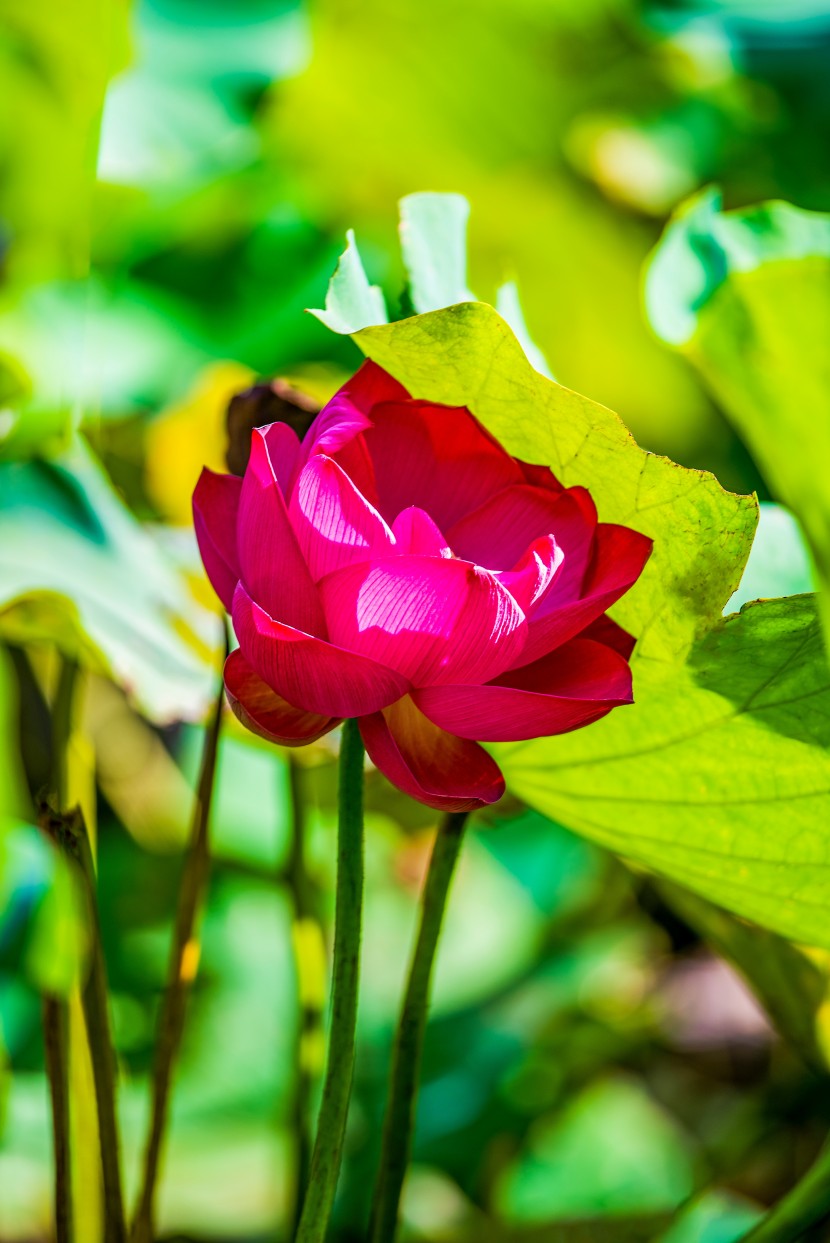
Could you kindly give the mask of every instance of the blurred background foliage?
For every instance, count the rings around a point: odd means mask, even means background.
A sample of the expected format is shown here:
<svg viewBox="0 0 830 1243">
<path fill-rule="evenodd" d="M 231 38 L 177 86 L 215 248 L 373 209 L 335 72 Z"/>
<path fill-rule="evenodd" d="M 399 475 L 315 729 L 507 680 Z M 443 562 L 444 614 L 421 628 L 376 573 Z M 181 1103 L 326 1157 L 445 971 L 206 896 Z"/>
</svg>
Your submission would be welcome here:
<svg viewBox="0 0 830 1243">
<path fill-rule="evenodd" d="M 515 277 L 529 329 L 558 379 L 619 411 L 643 446 L 716 472 L 726 486 L 793 503 L 730 388 L 711 371 L 742 336 L 690 368 L 665 318 L 686 298 L 685 269 L 665 255 L 650 329 L 641 298 L 643 264 L 679 202 L 714 181 L 730 208 L 777 196 L 814 211 L 830 201 L 830 9 L 818 0 L 397 0 L 136 0 L 0 2 L 0 1051 L 0 1241 L 22 1243 L 50 1239 L 50 1142 L 38 990 L 74 994 L 85 954 L 74 880 L 30 822 L 52 763 L 48 704 L 56 688 L 60 655 L 83 664 L 82 709 L 71 723 L 68 788 L 97 830 L 103 929 L 112 990 L 128 1185 L 135 1189 L 157 1012 L 205 715 L 214 688 L 222 633 L 189 530 L 189 496 L 201 464 L 223 465 L 227 400 L 256 375 L 286 375 L 322 400 L 360 359 L 354 346 L 302 311 L 321 304 L 347 228 L 354 226 L 370 278 L 384 288 L 390 308 L 408 309 L 395 223 L 397 198 L 420 189 L 458 191 L 471 200 L 470 284 L 486 299 Z M 509 798 L 472 834 L 459 872 L 441 953 L 405 1221 L 413 1240 L 661 1240 L 665 1243 L 728 1243 L 807 1166 L 829 1124 L 826 963 L 635 872 Z M 334 756 L 326 740 L 289 761 L 229 724 L 221 744 L 211 881 L 200 968 L 184 1043 L 161 1197 L 164 1237 L 235 1242 L 284 1237 L 292 1202 L 296 1058 L 319 1070 L 320 1035 L 298 1047 L 297 970 L 313 1006 L 320 1006 L 321 949 L 314 919 L 331 916 Z M 338 1238 L 360 1239 L 384 1099 L 386 1056 L 433 818 L 372 776 L 369 797 L 369 889 L 357 1083 L 337 1219 Z M 782 507 L 769 504 L 738 601 L 810 588 L 812 569 L 796 524 Z M 308 811 L 307 932 L 297 937 L 291 794 L 299 786 Z M 96 1191 L 80 1168 L 89 1243 L 97 1242 Z M 82 1064 L 72 1070 L 79 1097 L 90 1090 Z"/>
</svg>

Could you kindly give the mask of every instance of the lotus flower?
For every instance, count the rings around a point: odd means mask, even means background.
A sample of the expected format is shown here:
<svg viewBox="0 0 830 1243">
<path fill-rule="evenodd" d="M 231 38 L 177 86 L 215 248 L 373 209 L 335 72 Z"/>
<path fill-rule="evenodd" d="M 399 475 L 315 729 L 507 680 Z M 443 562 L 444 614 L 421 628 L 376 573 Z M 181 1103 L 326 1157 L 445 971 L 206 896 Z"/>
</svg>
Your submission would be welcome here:
<svg viewBox="0 0 830 1243">
<path fill-rule="evenodd" d="M 193 497 L 196 534 L 208 577 L 232 619 L 239 646 L 228 658 L 224 673 L 228 701 L 243 725 L 266 738 L 288 746 L 310 743 L 349 717 L 357 718 L 369 757 L 394 785 L 432 808 L 459 812 L 491 804 L 505 791 L 501 771 L 480 742 L 514 741 L 571 731 L 633 701 L 629 660 L 635 641 L 605 613 L 636 581 L 651 551 L 651 540 L 626 526 L 599 523 L 591 494 L 583 487 L 563 488 L 548 469 L 512 458 L 466 408 L 450 408 L 416 400 L 378 365 L 367 362 L 321 411 L 302 440 L 285 422 L 255 429 L 244 478 L 204 470 Z"/>
</svg>

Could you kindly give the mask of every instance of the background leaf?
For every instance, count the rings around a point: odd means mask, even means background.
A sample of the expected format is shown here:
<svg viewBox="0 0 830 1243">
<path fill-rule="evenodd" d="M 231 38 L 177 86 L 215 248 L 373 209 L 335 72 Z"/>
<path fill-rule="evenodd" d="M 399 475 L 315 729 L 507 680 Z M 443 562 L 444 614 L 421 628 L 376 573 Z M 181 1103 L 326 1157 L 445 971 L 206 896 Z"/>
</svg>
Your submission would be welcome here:
<svg viewBox="0 0 830 1243">
<path fill-rule="evenodd" d="M 0 10 L 4 38 L 0 44 L 0 73 L 4 86 L 0 108 L 0 156 L 5 171 L 0 196 L 3 224 L 12 230 L 16 274 L 44 275 L 56 270 L 75 276 L 84 275 L 88 262 L 89 220 L 94 180 L 98 128 L 107 80 L 126 62 L 128 50 L 128 6 L 125 0 L 81 0 L 66 9 L 44 4 L 21 5 L 12 0 L 3 0 Z"/>
<path fill-rule="evenodd" d="M 683 888 L 662 881 L 659 887 L 669 904 L 693 927 L 716 952 L 736 967 L 761 1003 L 774 1026 L 814 1069 L 823 1074 L 830 1065 L 830 1015 L 827 1004 L 830 993 L 830 958 L 826 951 L 799 947 L 772 932 L 740 919 Z"/>
<path fill-rule="evenodd" d="M 33 825 L 0 823 L 0 954 L 6 959 L 16 949 L 30 985 L 42 992 L 67 998 L 81 980 L 88 946 L 87 915 L 85 900 L 74 867 Z"/>
<path fill-rule="evenodd" d="M 212 649 L 218 638 L 218 624 L 211 614 L 197 606 L 178 571 L 126 509 L 80 437 L 68 452 L 56 460 L 0 463 L 0 627 L 18 642 L 47 638 L 72 652 L 81 644 L 121 681 L 154 719 L 200 718 L 212 693 Z"/>
<path fill-rule="evenodd" d="M 705 1195 L 684 1209 L 665 1234 L 659 1236 L 659 1243 L 738 1243 L 761 1216 L 761 1210 L 736 1196 L 720 1192 L 714 1192 Z"/>
<path fill-rule="evenodd" d="M 830 608 L 826 590 L 830 584 L 830 477 L 814 463 L 830 461 L 830 422 L 825 416 L 830 380 L 827 340 L 830 335 L 830 216 L 775 202 L 733 213 L 722 213 L 718 193 L 711 191 L 687 204 L 671 223 L 651 262 L 646 288 L 649 316 L 658 333 L 692 360 L 753 452 L 774 495 L 791 509 L 802 522 L 825 591 L 820 603 L 830 637 Z"/>
<path fill-rule="evenodd" d="M 475 301 L 475 297 L 467 287 L 467 226 L 470 210 L 468 201 L 461 195 L 423 192 L 405 196 L 400 202 L 400 235 L 403 260 L 409 277 L 409 291 L 413 307 L 419 313 L 437 310 L 460 302 Z"/>
<path fill-rule="evenodd" d="M 525 1149 L 505 1172 L 494 1193 L 498 1211 L 526 1221 L 585 1216 L 602 1212 L 610 1215 L 675 1209 L 693 1190 L 691 1155 L 684 1138 L 656 1103 L 641 1088 L 624 1078 L 595 1083 L 562 1114 L 538 1121 L 532 1129 Z"/>
<path fill-rule="evenodd" d="M 759 522 L 748 560 L 738 588 L 725 606 L 725 613 L 737 611 L 743 604 L 762 598 L 779 597 L 804 594 L 815 591 L 818 585 L 802 530 L 794 516 L 784 506 L 771 502 L 761 502 L 759 509 Z"/>
</svg>

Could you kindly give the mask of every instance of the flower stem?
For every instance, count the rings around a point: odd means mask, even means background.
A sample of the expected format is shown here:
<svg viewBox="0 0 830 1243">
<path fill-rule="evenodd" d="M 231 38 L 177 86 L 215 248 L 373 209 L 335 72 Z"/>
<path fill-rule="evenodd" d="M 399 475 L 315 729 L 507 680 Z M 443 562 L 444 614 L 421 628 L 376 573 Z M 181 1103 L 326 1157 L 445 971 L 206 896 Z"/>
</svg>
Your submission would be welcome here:
<svg viewBox="0 0 830 1243">
<path fill-rule="evenodd" d="M 291 846 L 286 872 L 286 878 L 292 901 L 298 1011 L 295 1051 L 295 1085 L 293 1103 L 293 1130 L 295 1142 L 294 1192 L 291 1209 L 292 1216 L 290 1238 L 296 1235 L 309 1176 L 311 1151 L 310 1105 L 316 1077 L 315 1068 L 316 1051 L 322 1039 L 323 969 L 322 961 L 324 953 L 321 928 L 318 920 L 313 884 L 306 867 L 306 817 L 301 765 L 290 751 L 287 758 L 291 803 Z"/>
<path fill-rule="evenodd" d="M 742 1238 L 741 1243 L 792 1243 L 803 1238 L 808 1230 L 826 1224 L 830 1219 L 830 1140 L 827 1140 L 813 1164 L 798 1184 L 753 1227 Z"/>
<path fill-rule="evenodd" d="M 380 1166 L 375 1186 L 369 1236 L 371 1243 L 393 1243 L 397 1227 L 400 1199 L 411 1152 L 418 1082 L 434 961 L 450 884 L 459 854 L 468 812 L 446 814 L 438 829 L 423 890 L 420 923 L 393 1047 L 389 1095 L 382 1133 Z"/>
<path fill-rule="evenodd" d="M 60 998 L 48 996 L 43 999 L 42 1016 L 46 1067 L 51 1100 L 55 1173 L 55 1231 L 56 1243 L 72 1243 L 72 1216 L 69 1124 L 68 1043 L 68 1018 L 66 1002 Z"/>
<path fill-rule="evenodd" d="M 156 1191 L 162 1144 L 167 1121 L 173 1069 L 183 1030 L 187 997 L 198 965 L 199 947 L 196 923 L 207 880 L 209 861 L 208 832 L 215 779 L 217 755 L 224 699 L 224 685 L 221 681 L 205 736 L 190 842 L 181 877 L 168 972 L 168 980 L 159 1020 L 152 1090 L 151 1117 L 144 1158 L 141 1188 L 131 1233 L 132 1243 L 153 1243 Z"/>
<path fill-rule="evenodd" d="M 363 745 L 356 720 L 347 720 L 343 728 L 340 759 L 338 845 L 331 1023 L 326 1071 L 307 1191 L 295 1243 L 323 1243 L 331 1214 L 341 1162 L 353 1071 L 358 994 L 363 878 Z"/>
</svg>

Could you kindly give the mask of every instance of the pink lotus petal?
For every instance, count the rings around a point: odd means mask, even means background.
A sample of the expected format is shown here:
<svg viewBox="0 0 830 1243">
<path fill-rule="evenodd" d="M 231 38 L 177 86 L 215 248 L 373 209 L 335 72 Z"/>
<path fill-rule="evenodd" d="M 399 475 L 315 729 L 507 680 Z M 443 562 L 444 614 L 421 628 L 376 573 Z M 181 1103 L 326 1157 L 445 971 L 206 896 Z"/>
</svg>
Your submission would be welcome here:
<svg viewBox="0 0 830 1243">
<path fill-rule="evenodd" d="M 405 389 L 381 368 L 371 362 L 365 362 L 358 371 L 331 399 L 316 417 L 303 441 L 304 462 L 317 453 L 333 456 L 362 431 L 371 426 L 375 406 L 379 403 L 393 401 L 407 401 L 409 396 Z"/>
<path fill-rule="evenodd" d="M 374 555 L 391 554 L 395 545 L 395 536 L 377 512 L 364 498 L 338 464 L 323 454 L 311 458 L 298 477 L 289 508 L 289 515 L 301 550 L 315 581 L 337 569 L 356 562 L 364 562 Z"/>
<path fill-rule="evenodd" d="M 276 479 L 269 456 L 267 430 L 253 429 L 250 462 L 242 484 L 238 523 L 241 577 L 249 593 L 272 617 L 309 634 L 324 637 L 326 633 L 322 606 L 290 521 L 282 491 Z"/>
<path fill-rule="evenodd" d="M 653 543 L 649 538 L 629 528 L 601 523 L 597 528 L 591 562 L 585 577 L 582 599 L 561 603 L 559 580 L 555 580 L 553 586 L 539 601 L 530 615 L 527 644 L 521 658 L 522 664 L 532 662 L 577 635 L 598 618 L 630 589 L 639 577 L 652 549 Z"/>
<path fill-rule="evenodd" d="M 534 541 L 513 570 L 498 573 L 494 576 L 509 590 L 526 615 L 532 615 L 533 606 L 552 586 L 563 563 L 564 553 L 552 536 L 546 535 Z"/>
<path fill-rule="evenodd" d="M 237 521 L 242 481 L 235 476 L 218 474 L 204 467 L 193 494 L 192 503 L 195 531 L 203 564 L 213 588 L 226 610 L 230 612 L 235 588 L 240 576 L 237 548 Z"/>
<path fill-rule="evenodd" d="M 391 783 L 411 797 L 435 809 L 447 812 L 469 811 L 494 803 L 504 794 L 504 780 L 495 761 L 478 744 L 449 735 L 431 723 L 416 707 L 409 696 L 384 710 L 361 719 L 360 729 L 369 757 Z"/>
<path fill-rule="evenodd" d="M 617 651 L 591 640 L 577 639 L 545 657 L 484 686 L 466 685 L 432 687 L 412 692 L 416 704 L 436 725 L 458 736 L 485 742 L 516 741 L 566 732 L 596 721 L 615 707 L 632 702 L 630 666 Z"/>
<path fill-rule="evenodd" d="M 367 657 L 341 648 L 275 620 L 253 601 L 240 583 L 235 593 L 232 612 L 234 628 L 243 654 L 257 674 L 275 691 L 296 707 L 328 717 L 355 717 L 374 712 L 393 702 L 408 691 L 409 685 L 404 677 Z"/>
<path fill-rule="evenodd" d="M 303 442 L 304 462 L 319 453 L 333 455 L 361 432 L 371 426 L 371 419 L 351 401 L 348 391 L 340 390 L 327 404 L 313 422 Z"/>
<path fill-rule="evenodd" d="M 564 566 L 559 578 L 561 589 L 577 596 L 587 566 L 596 520 L 596 512 L 585 489 L 575 488 L 558 494 L 525 483 L 503 489 L 447 531 L 447 539 L 457 556 L 502 571 L 516 565 L 532 542 L 546 535 L 552 535 L 564 553 Z"/>
<path fill-rule="evenodd" d="M 466 681 L 486 681 L 519 659 L 526 638 L 525 616 L 508 591 L 487 571 L 458 560 L 406 554 L 380 561 L 347 567 L 326 577 L 319 584 L 331 640 L 346 649 L 368 656 L 406 676 L 414 685 Z"/>
<path fill-rule="evenodd" d="M 398 554 L 409 553 L 443 557 L 450 557 L 452 553 L 445 538 L 432 518 L 422 509 L 412 506 L 399 513 L 391 526 L 397 542 L 397 550 Z"/>
<path fill-rule="evenodd" d="M 289 499 L 299 464 L 301 453 L 301 443 L 294 429 L 285 423 L 274 423 L 258 429 L 265 441 L 271 468 L 286 502 Z"/>
<path fill-rule="evenodd" d="M 235 715 L 248 730 L 272 742 L 288 746 L 300 746 L 314 741 L 338 725 L 340 718 L 317 715 L 294 707 L 273 691 L 256 673 L 237 649 L 229 655 L 224 667 L 224 680 L 227 699 Z"/>
<path fill-rule="evenodd" d="M 467 410 L 436 406 L 421 402 L 382 403 L 371 411 L 373 425 L 361 436 L 373 461 L 379 511 L 390 523 L 404 509 L 413 506 L 426 510 L 444 532 L 469 510 L 478 506 L 493 493 L 521 480 L 522 474 L 517 464 L 484 430 Z"/>
</svg>

